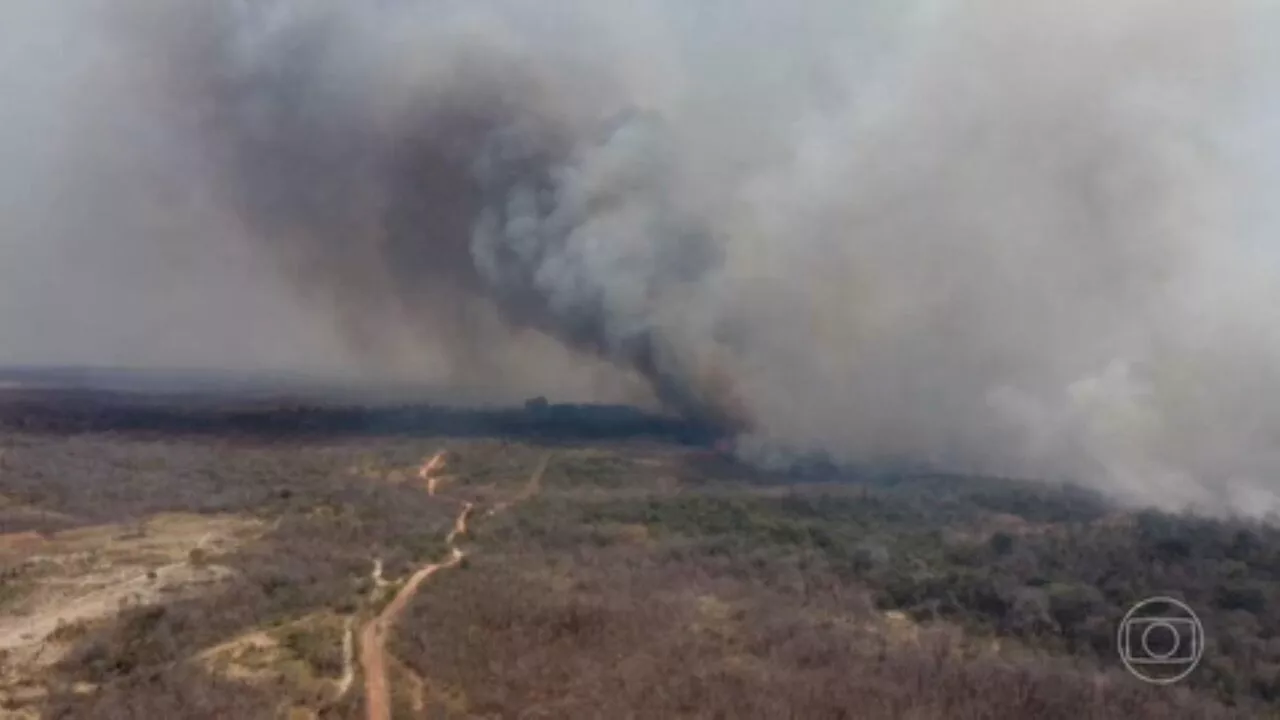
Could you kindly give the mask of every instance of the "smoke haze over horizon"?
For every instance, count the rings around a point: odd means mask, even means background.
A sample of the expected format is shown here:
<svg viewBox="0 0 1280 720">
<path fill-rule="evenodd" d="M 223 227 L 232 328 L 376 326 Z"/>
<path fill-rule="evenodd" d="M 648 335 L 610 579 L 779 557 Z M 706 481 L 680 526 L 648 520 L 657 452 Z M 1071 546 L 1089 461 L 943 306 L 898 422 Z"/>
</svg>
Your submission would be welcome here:
<svg viewBox="0 0 1280 720">
<path fill-rule="evenodd" d="M 636 399 L 651 394 L 673 409 L 743 424 L 742 453 L 759 460 L 808 450 L 866 462 L 907 460 L 962 470 L 1076 480 L 1137 503 L 1261 514 L 1280 505 L 1280 250 L 1270 196 L 1280 184 L 1280 139 L 1268 125 L 1280 108 L 1280 75 L 1273 71 L 1280 10 L 1254 0 L 810 2 L 799 8 L 761 0 L 693 4 L 662 0 L 613 6 L 587 0 L 389 0 L 360 4 L 323 0 L 224 0 L 180 7 L 103 0 L 21 1 L 0 11 L 0 361 L 293 369 L 480 388 L 497 398 Z"/>
</svg>

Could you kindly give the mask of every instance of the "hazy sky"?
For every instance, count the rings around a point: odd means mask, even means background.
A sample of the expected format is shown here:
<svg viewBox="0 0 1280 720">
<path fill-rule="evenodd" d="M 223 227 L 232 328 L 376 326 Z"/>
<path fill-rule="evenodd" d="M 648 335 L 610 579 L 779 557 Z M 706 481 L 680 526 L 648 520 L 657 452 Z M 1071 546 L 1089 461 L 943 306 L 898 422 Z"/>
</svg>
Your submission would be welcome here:
<svg viewBox="0 0 1280 720">
<path fill-rule="evenodd" d="M 390 0 L 356 5 L 332 0 L 221 1 L 171 7 L 135 0 L 16 1 L 0 17 L 0 361 L 317 369 L 468 385 L 503 395 L 633 396 L 639 374 L 670 404 L 736 415 L 753 426 L 743 451 L 821 450 L 849 459 L 912 459 L 986 471 L 1073 478 L 1140 502 L 1259 512 L 1275 507 L 1280 474 L 1280 294 L 1275 191 L 1280 185 L 1280 8 L 1251 0 L 965 0 L 782 3 Z"/>
</svg>

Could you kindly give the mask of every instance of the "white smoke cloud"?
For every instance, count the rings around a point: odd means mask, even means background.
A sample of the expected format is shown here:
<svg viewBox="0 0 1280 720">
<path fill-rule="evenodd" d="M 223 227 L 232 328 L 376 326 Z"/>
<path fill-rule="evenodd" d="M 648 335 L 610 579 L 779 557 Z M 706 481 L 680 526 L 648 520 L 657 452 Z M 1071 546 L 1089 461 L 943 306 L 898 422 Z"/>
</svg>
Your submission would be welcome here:
<svg viewBox="0 0 1280 720">
<path fill-rule="evenodd" d="M 630 387 L 585 359 L 594 355 L 645 375 L 669 404 L 749 421 L 744 447 L 826 452 L 845 460 L 911 460 L 980 471 L 1075 479 L 1136 502 L 1258 514 L 1277 509 L 1280 433 L 1277 257 L 1266 197 L 1280 179 L 1280 146 L 1265 121 L 1280 100 L 1267 49 L 1280 32 L 1276 11 L 1244 0 L 832 2 L 636 3 L 410 0 L 363 3 L 228 0 L 186 10 L 84 0 L 60 10 L 0 10 L 32 30 L 0 75 L 23 109 L 0 120 L 0 146 L 20 151 L 0 179 L 8 229 L 0 338 L 46 359 L 197 355 L 216 328 L 222 360 L 293 362 L 323 354 L 334 363 L 504 387 L 509 393 Z M 77 323 L 31 275 L 57 276 L 94 290 L 70 296 L 93 305 Z M 69 28 L 85 36 L 70 61 L 52 49 Z M 158 293 L 178 293 L 162 314 L 148 308 Z M 59 139 L 30 144 L 36 128 Z"/>
</svg>

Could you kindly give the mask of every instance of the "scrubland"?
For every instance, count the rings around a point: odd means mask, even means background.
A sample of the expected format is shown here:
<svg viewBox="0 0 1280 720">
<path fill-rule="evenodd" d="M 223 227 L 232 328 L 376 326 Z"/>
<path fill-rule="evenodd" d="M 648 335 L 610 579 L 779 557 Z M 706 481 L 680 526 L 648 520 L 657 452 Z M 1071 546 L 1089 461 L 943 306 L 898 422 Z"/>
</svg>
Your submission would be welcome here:
<svg viewBox="0 0 1280 720">
<path fill-rule="evenodd" d="M 424 583 L 387 639 L 393 717 L 478 718 L 1175 718 L 1280 716 L 1280 531 L 1262 524 L 1123 510 L 1085 491 L 1020 480 L 829 469 L 787 474 L 755 470 L 642 425 L 606 433 L 576 433 L 567 414 L 556 432 L 441 433 L 413 425 L 355 433 L 322 428 L 292 433 L 279 417 L 221 431 L 212 426 L 165 433 L 156 428 L 9 424 L 0 439 L 0 703 L 13 717 L 365 718 L 362 669 L 352 648 L 352 628 L 376 615 L 413 570 L 446 558 L 460 502 L 474 503 L 461 563 Z M 1136 599 L 1171 592 L 1186 600 L 1204 620 L 1207 648 L 1198 670 L 1175 686 L 1150 686 L 1125 673 L 1115 653 L 1116 624 Z M 434 495 L 417 472 L 423 460 L 441 449 L 451 453 Z"/>
</svg>

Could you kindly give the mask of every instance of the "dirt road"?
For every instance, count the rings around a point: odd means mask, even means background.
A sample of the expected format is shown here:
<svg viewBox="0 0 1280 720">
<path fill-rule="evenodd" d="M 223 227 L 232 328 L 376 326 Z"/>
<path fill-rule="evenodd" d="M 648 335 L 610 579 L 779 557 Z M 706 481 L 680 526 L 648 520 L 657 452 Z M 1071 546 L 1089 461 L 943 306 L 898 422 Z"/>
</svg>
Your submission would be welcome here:
<svg viewBox="0 0 1280 720">
<path fill-rule="evenodd" d="M 429 564 L 414 573 L 385 608 L 362 628 L 360 635 L 360 656 L 365 675 L 366 720 L 391 720 L 391 694 L 387 671 L 386 641 L 396 622 L 421 585 L 435 573 L 459 565 L 466 555 L 457 545 L 457 540 L 468 532 L 468 522 L 475 506 L 470 502 L 459 500 L 461 509 L 446 540 L 451 549 L 451 558 L 445 562 Z M 550 458 L 549 453 L 543 457 L 516 501 L 524 500 L 537 493 Z M 435 485 L 432 481 L 437 477 L 445 454 L 442 450 L 421 467 L 420 476 L 428 480 L 428 493 L 435 495 Z M 489 515 L 509 507 L 511 503 L 507 502 L 489 510 Z"/>
<path fill-rule="evenodd" d="M 361 633 L 361 663 L 365 671 L 366 691 L 366 717 L 370 720 L 390 720 L 390 688 L 387 677 L 385 643 L 390 630 L 421 584 L 438 571 L 455 566 L 464 558 L 462 551 L 454 547 L 450 560 L 425 566 L 417 571 L 380 614 L 364 626 Z"/>
<path fill-rule="evenodd" d="M 437 492 L 438 486 L 442 478 L 441 473 L 445 468 L 447 460 L 447 452 L 443 450 L 437 452 L 426 462 L 421 466 L 418 473 L 420 478 L 426 481 L 428 494 L 434 496 Z"/>
<path fill-rule="evenodd" d="M 473 504 L 469 502 L 464 502 L 462 510 L 455 520 L 454 526 L 446 538 L 446 543 L 453 548 L 456 539 L 466 534 L 468 530 L 468 520 L 473 508 Z"/>
</svg>

